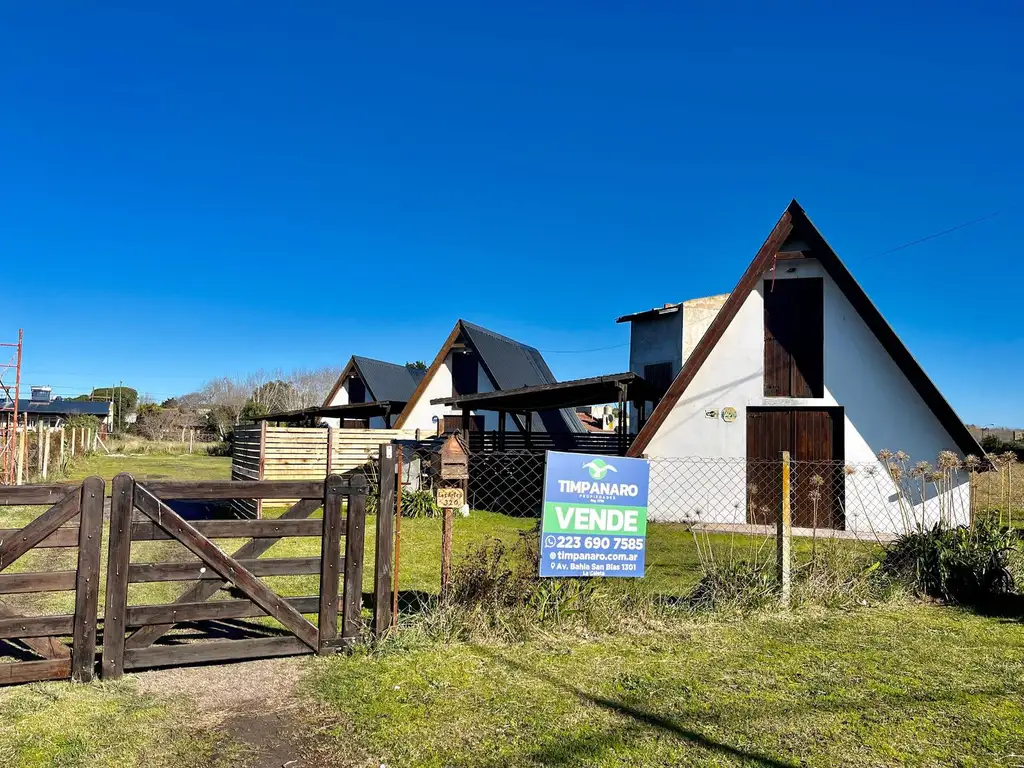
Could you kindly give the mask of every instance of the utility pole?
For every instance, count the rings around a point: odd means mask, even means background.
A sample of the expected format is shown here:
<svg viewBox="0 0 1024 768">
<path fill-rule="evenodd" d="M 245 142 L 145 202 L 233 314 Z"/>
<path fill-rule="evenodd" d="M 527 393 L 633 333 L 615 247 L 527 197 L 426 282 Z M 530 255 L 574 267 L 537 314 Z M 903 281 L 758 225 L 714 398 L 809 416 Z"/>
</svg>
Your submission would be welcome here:
<svg viewBox="0 0 1024 768">
<path fill-rule="evenodd" d="M 0 447 L 0 482 L 11 485 L 15 480 L 15 474 L 18 461 L 18 447 L 17 443 L 21 369 L 23 348 L 23 329 L 19 329 L 17 343 L 0 343 L 0 347 L 14 348 L 13 356 L 5 363 L 0 363 L 0 385 L 4 398 L 3 411 L 12 413 L 5 427 L 4 438 Z M 4 377 L 10 375 L 13 368 L 15 380 L 13 390 L 9 383 L 4 381 Z"/>
</svg>

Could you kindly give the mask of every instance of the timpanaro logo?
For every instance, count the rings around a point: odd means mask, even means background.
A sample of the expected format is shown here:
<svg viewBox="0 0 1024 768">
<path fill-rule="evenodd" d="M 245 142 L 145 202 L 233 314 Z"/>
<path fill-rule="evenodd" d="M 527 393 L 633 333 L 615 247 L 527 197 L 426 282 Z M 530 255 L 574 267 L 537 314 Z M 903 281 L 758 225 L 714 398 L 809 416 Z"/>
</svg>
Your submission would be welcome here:
<svg viewBox="0 0 1024 768">
<path fill-rule="evenodd" d="M 602 480 L 609 471 L 617 473 L 617 469 L 603 460 L 599 458 L 591 461 L 584 465 L 583 468 L 588 470 L 592 479 L 597 480 Z"/>
</svg>

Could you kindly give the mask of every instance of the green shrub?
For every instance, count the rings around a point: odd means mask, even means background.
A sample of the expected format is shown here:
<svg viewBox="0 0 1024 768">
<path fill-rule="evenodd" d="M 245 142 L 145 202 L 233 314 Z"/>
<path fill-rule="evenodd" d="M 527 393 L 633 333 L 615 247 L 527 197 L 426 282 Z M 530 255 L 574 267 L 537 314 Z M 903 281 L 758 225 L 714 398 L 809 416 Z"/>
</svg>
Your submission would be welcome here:
<svg viewBox="0 0 1024 768">
<path fill-rule="evenodd" d="M 891 574 L 906 579 L 918 593 L 932 597 L 968 605 L 981 603 L 995 596 L 1014 592 L 1016 587 L 1011 565 L 1020 542 L 1015 532 L 1002 528 L 995 520 L 982 519 L 971 528 L 935 526 L 931 529 L 903 534 L 888 550 L 882 567 Z"/>
<path fill-rule="evenodd" d="M 402 497 L 402 516 L 408 518 L 440 517 L 442 511 L 436 504 L 433 492 L 429 490 L 421 490 L 417 491 L 403 490 Z"/>
</svg>

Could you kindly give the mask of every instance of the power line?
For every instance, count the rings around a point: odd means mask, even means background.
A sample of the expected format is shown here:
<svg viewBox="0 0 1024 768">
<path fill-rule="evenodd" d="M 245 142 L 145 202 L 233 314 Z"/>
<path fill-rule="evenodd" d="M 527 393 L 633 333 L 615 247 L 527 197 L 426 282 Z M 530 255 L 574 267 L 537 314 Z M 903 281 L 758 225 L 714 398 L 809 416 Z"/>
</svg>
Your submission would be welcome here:
<svg viewBox="0 0 1024 768">
<path fill-rule="evenodd" d="M 993 218 L 1015 209 L 1018 206 L 1010 206 L 1010 207 L 990 213 L 986 215 L 928 235 L 879 253 L 873 255 L 878 256 L 887 255 L 913 246 L 942 236 L 973 225 Z"/>
<path fill-rule="evenodd" d="M 577 350 L 537 350 L 546 354 L 576 354 L 610 350 L 629 346 L 629 342 L 605 347 Z"/>
</svg>

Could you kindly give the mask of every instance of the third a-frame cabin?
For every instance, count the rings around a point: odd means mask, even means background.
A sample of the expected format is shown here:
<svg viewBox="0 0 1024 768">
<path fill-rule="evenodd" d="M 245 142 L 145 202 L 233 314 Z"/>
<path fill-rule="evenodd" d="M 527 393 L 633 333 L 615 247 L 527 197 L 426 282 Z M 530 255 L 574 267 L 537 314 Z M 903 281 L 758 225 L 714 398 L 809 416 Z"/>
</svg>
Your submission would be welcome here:
<svg viewBox="0 0 1024 768">
<path fill-rule="evenodd" d="M 845 463 L 875 463 L 881 450 L 904 451 L 914 460 L 934 461 L 941 450 L 982 456 L 981 447 L 795 200 L 788 207 L 692 351 L 632 445 L 629 456 L 746 459 L 749 467 L 760 461 L 777 461 L 784 450 L 797 462 L 817 462 L 828 477 L 831 496 L 815 505 L 816 527 L 853 528 L 853 500 L 846 497 L 842 475 Z M 769 504 L 766 519 L 760 521 L 748 507 L 750 479 L 737 478 L 736 488 L 723 492 L 722 509 L 736 510 L 737 523 L 772 522 L 774 504 Z M 794 525 L 809 525 L 808 511 L 794 505 Z M 968 493 L 965 477 L 948 491 L 961 496 Z"/>
</svg>

